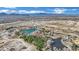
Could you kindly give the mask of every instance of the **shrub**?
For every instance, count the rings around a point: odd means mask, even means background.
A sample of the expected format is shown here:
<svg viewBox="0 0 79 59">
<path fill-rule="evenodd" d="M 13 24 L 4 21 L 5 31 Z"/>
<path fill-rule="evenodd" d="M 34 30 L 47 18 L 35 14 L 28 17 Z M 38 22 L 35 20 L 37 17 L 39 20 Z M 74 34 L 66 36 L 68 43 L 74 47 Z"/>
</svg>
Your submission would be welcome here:
<svg viewBox="0 0 79 59">
<path fill-rule="evenodd" d="M 44 39 L 42 37 L 32 36 L 33 35 L 27 36 L 23 35 L 21 38 L 25 39 L 23 40 L 29 42 L 29 43 L 33 43 L 36 47 L 37 46 L 38 51 L 39 50 L 43 50 L 42 49 L 44 46 Z"/>
</svg>

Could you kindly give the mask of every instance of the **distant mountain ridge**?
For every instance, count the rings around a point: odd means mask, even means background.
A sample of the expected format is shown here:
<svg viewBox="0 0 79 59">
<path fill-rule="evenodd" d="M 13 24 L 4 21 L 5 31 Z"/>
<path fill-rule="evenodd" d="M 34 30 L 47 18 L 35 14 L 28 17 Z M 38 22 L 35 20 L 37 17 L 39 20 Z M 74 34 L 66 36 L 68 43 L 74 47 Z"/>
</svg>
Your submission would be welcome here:
<svg viewBox="0 0 79 59">
<path fill-rule="evenodd" d="M 20 15 L 33 16 L 79 16 L 78 14 L 58 14 L 46 13 L 36 13 L 24 14 L 19 14 L 13 13 L 9 14 L 5 13 L 0 13 L 0 15 Z"/>
</svg>

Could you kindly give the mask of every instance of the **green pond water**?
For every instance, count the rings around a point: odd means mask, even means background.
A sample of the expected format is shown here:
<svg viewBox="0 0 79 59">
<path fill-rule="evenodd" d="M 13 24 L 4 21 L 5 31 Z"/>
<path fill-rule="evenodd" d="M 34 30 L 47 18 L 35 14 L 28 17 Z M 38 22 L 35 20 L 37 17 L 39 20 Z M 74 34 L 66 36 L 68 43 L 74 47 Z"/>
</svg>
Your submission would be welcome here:
<svg viewBox="0 0 79 59">
<path fill-rule="evenodd" d="M 33 28 L 29 29 L 23 29 L 20 31 L 24 34 L 28 34 L 28 35 L 37 30 L 36 28 Z"/>
</svg>

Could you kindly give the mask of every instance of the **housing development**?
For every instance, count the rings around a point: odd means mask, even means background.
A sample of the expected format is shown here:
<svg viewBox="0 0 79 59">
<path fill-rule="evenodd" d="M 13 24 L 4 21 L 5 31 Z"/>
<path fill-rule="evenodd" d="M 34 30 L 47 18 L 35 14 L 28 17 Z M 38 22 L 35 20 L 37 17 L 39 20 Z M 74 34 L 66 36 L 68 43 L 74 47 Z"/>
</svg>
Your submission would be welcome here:
<svg viewBox="0 0 79 59">
<path fill-rule="evenodd" d="M 79 16 L 77 15 L 65 15 L 61 14 L 61 13 L 58 9 L 59 13 L 57 14 L 52 14 L 54 15 L 50 14 L 41 13 L 33 14 L 7 14 L 1 13 L 0 16 L 0 51 L 79 51 Z"/>
</svg>

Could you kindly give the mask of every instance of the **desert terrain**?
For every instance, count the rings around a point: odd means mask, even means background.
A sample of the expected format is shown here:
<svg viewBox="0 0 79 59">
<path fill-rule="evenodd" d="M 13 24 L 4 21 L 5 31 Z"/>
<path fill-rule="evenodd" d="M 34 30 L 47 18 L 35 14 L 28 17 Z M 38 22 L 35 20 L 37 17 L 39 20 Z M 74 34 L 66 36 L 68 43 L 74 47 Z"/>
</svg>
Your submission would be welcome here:
<svg viewBox="0 0 79 59">
<path fill-rule="evenodd" d="M 4 19 L 4 18 L 7 19 L 7 20 L 3 22 L 3 21 L 1 22 L 0 27 L 0 51 L 39 51 L 37 50 L 42 51 L 79 51 L 79 17 L 77 16 L 50 16 L 44 17 L 46 16 L 42 17 L 33 17 L 29 16 L 31 17 L 26 16 L 28 17 L 23 16 L 20 18 L 17 17 L 17 19 L 16 16 L 11 16 L 11 17 L 15 17 L 16 19 L 13 21 L 11 21 L 10 17 L 6 16 L 7 17 L 2 18 Z M 36 30 L 32 32 L 31 33 L 31 34 L 24 35 L 23 33 L 20 33 L 21 30 L 26 29 L 32 29 L 30 28 L 35 28 Z M 37 40 L 32 39 L 34 38 Z M 25 18 L 22 18 L 23 17 Z"/>
</svg>

